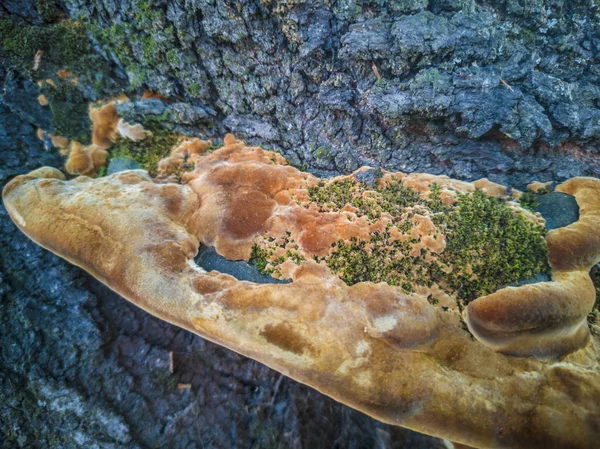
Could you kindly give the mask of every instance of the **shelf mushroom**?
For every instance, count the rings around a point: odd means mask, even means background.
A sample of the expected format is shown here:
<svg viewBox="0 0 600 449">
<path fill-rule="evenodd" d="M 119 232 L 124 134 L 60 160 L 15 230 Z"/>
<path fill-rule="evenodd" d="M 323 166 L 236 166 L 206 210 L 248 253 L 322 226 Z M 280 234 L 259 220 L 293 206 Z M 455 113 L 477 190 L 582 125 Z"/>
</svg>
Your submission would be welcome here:
<svg viewBox="0 0 600 449">
<path fill-rule="evenodd" d="M 434 211 L 461 205 L 461 199 L 483 194 L 473 184 L 438 176 L 381 172 L 379 193 L 357 185 L 352 175 L 324 181 L 291 166 L 278 154 L 247 146 L 230 135 L 221 149 L 191 155 L 186 162 L 192 168 L 180 175 L 181 183 L 174 183 L 171 172 L 162 171 L 154 180 L 143 170 L 127 171 L 96 179 L 83 176 L 67 181 L 59 170 L 45 167 L 15 178 L 3 189 L 3 201 L 14 223 L 32 240 L 83 269 L 145 311 L 271 367 L 381 421 L 480 448 L 592 448 L 600 436 L 600 339 L 590 333 L 586 318 L 596 298 L 588 270 L 600 261 L 600 179 L 573 178 L 556 189 L 574 196 L 581 210 L 578 222 L 546 233 L 550 280 L 519 286 L 500 286 L 496 291 L 462 302 L 444 276 L 454 273 L 459 280 L 468 267 L 434 265 L 449 247 L 439 245 L 443 239 L 451 243 Z M 435 269 L 436 285 L 396 285 L 390 281 L 360 281 L 362 274 L 351 271 L 346 259 L 331 259 L 333 248 L 347 250 L 353 244 L 361 249 L 365 262 L 385 245 L 409 249 L 406 261 L 420 257 Z M 263 283 L 240 279 L 223 272 L 206 270 L 194 260 L 200 246 L 212 246 L 228 260 L 261 259 L 261 270 L 288 282 Z M 346 206 L 337 209 L 318 195 L 342 184 L 351 188 Z M 369 207 L 386 200 L 390 188 L 412 199 L 401 210 Z M 544 221 L 514 204 L 510 206 L 519 217 L 519 226 L 538 226 Z M 388 275 L 401 280 L 398 264 Z M 386 235 L 383 245 L 371 235 Z M 176 163 L 162 163 L 172 171 Z"/>
</svg>

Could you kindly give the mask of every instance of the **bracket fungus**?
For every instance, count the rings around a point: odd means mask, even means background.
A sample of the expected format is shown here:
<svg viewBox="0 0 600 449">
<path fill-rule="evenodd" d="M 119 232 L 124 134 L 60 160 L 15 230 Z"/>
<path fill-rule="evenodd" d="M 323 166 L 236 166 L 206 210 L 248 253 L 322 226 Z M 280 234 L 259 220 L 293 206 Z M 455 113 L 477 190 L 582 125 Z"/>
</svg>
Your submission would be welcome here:
<svg viewBox="0 0 600 449">
<path fill-rule="evenodd" d="M 82 268 L 132 302 L 152 314 L 267 365 L 379 420 L 479 448 L 592 448 L 600 436 L 600 340 L 590 333 L 586 317 L 592 309 L 596 293 L 588 272 L 600 259 L 600 179 L 573 178 L 555 189 L 575 197 L 579 208 L 579 221 L 545 233 L 542 218 L 511 201 L 505 189 L 485 181 L 475 184 L 440 176 L 382 172 L 371 188 L 348 175 L 324 181 L 290 166 L 279 154 L 247 146 L 228 135 L 222 148 L 210 153 L 196 141 L 197 151 L 174 150 L 172 159 L 163 161 L 154 180 L 143 170 L 127 171 L 96 179 L 81 176 L 68 182 L 59 170 L 45 167 L 15 178 L 3 190 L 3 200 L 14 223 L 35 242 Z M 207 271 L 193 261 L 200 246 L 213 246 L 220 255 L 231 260 L 252 260 L 261 272 L 291 281 L 284 283 L 249 282 L 218 271 Z M 515 286 L 507 272 L 527 279 L 544 272 L 551 280 Z M 478 225 L 483 216 L 493 221 Z M 497 283 L 485 278 L 498 275 Z"/>
<path fill-rule="evenodd" d="M 80 143 L 72 140 L 70 147 L 70 151 L 68 159 L 65 165 L 66 171 L 71 174 L 80 174 L 88 176 L 92 176 L 96 174 L 100 168 L 104 165 L 108 156 L 108 152 L 104 149 L 93 144 L 87 147 L 83 147 Z"/>
</svg>

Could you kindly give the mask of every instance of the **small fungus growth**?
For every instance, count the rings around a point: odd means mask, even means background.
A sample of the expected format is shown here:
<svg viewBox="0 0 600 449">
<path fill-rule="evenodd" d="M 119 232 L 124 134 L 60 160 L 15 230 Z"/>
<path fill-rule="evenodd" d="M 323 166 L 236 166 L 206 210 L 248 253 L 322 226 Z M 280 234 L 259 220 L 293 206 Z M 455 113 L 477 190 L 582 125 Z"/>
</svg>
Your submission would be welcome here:
<svg viewBox="0 0 600 449">
<path fill-rule="evenodd" d="M 105 164 L 108 152 L 104 149 L 95 145 L 91 145 L 88 147 L 83 147 L 80 143 L 73 141 L 71 144 L 71 148 L 68 159 L 65 165 L 66 170 L 71 174 L 79 174 L 89 176 L 94 176 L 98 171 Z"/>
</svg>

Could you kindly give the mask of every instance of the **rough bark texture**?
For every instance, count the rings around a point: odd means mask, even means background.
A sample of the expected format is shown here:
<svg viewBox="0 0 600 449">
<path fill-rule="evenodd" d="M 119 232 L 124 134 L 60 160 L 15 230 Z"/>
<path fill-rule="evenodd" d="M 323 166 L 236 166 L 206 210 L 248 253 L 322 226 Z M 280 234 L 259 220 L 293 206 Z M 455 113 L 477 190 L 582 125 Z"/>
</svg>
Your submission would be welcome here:
<svg viewBox="0 0 600 449">
<path fill-rule="evenodd" d="M 600 15 L 588 1 L 538 0 L 455 0 L 351 1 L 245 1 L 37 0 L 8 0 L 0 4 L 0 18 L 45 30 L 62 20 L 61 12 L 81 21 L 93 45 L 82 42 L 68 66 L 78 68 L 79 87 L 44 110 L 36 103 L 38 74 L 31 72 L 34 54 L 14 55 L 0 35 L 0 188 L 15 175 L 45 165 L 60 167 L 64 162 L 55 149 L 35 138 L 35 127 L 56 131 L 61 118 L 85 114 L 88 102 L 119 91 L 155 90 L 176 100 L 175 112 L 162 117 L 166 127 L 220 137 L 226 130 L 281 153 L 293 163 L 321 175 L 347 173 L 364 164 L 405 171 L 424 171 L 469 180 L 484 177 L 520 188 L 533 179 L 559 181 L 575 175 L 600 175 L 600 95 L 598 61 Z M 0 447 L 255 448 L 442 448 L 440 441 L 381 424 L 250 361 L 149 316 L 118 297 L 82 271 L 39 248 L 16 230 L 2 207 L 0 219 Z M 160 116 L 164 111 L 152 101 L 125 106 L 120 112 L 127 117 Z M 62 133 L 76 138 L 89 124 L 83 118 Z M 49 47 L 44 60 L 47 67 L 59 68 Z M 174 353 L 174 374 L 169 373 L 169 353 Z M 178 389 L 176 384 L 192 384 L 190 389 Z"/>
<path fill-rule="evenodd" d="M 531 175 L 558 180 L 577 174 L 598 174 L 597 152 L 600 121 L 597 52 L 599 44 L 597 11 L 585 1 L 539 0 L 502 0 L 479 2 L 469 0 L 339 1 L 225 1 L 219 0 L 157 1 L 67 0 L 70 15 L 84 19 L 91 34 L 108 56 L 124 69 L 132 86 L 146 86 L 167 95 L 182 96 L 214 113 L 208 120 L 252 140 L 281 150 L 292 162 L 328 173 L 348 172 L 366 164 L 406 171 L 425 171 L 469 179 L 487 176 L 502 183 L 524 184 Z M 572 154 L 570 158 L 557 157 L 556 152 Z"/>
</svg>

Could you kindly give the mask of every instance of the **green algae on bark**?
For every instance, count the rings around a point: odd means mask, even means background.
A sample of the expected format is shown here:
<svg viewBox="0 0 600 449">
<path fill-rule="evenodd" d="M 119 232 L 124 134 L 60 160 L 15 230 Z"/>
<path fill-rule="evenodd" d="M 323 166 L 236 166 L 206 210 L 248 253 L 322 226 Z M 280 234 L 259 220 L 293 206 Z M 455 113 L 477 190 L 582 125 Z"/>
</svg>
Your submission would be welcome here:
<svg viewBox="0 0 600 449">
<path fill-rule="evenodd" d="M 522 207 L 531 211 L 535 211 L 535 210 L 539 205 L 537 201 L 537 194 L 532 192 L 524 192 L 518 200 L 518 201 L 521 206 Z"/>
</svg>

